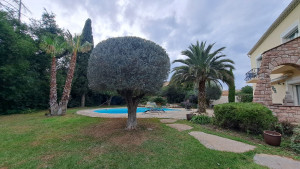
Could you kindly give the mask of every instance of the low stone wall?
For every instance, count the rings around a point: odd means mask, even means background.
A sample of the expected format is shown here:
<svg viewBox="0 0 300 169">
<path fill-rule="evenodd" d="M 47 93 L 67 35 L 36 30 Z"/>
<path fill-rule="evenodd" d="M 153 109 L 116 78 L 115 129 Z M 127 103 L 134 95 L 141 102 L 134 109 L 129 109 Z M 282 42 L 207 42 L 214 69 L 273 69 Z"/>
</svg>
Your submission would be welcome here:
<svg viewBox="0 0 300 169">
<path fill-rule="evenodd" d="M 268 108 L 277 116 L 279 121 L 287 121 L 292 123 L 296 123 L 299 124 L 300 122 L 300 106 L 294 106 L 276 105 L 269 105 Z"/>
</svg>

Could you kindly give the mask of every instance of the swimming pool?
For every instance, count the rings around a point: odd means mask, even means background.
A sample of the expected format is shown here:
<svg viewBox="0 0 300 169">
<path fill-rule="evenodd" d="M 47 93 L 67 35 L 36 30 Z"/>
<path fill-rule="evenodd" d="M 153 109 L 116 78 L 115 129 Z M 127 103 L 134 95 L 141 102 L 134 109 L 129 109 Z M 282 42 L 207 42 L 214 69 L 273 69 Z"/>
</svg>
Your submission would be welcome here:
<svg viewBox="0 0 300 169">
<path fill-rule="evenodd" d="M 113 108 L 109 109 L 104 109 L 94 110 L 94 112 L 99 113 L 115 114 L 126 114 L 128 113 L 128 109 L 126 108 Z M 137 113 L 141 113 L 146 111 L 150 109 L 148 108 L 142 107 L 138 107 L 137 109 Z M 166 108 L 163 108 L 164 111 L 178 111 L 178 110 Z"/>
</svg>

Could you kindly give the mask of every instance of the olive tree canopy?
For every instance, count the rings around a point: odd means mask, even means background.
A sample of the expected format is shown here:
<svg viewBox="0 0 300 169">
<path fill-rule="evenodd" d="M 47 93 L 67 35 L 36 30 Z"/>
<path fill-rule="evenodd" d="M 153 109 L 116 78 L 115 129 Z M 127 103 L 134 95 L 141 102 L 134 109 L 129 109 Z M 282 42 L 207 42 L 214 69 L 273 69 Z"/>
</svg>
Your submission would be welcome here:
<svg viewBox="0 0 300 169">
<path fill-rule="evenodd" d="M 166 52 L 163 48 L 151 41 L 136 37 L 118 37 L 116 38 L 111 38 L 101 42 L 94 48 L 89 60 L 88 69 L 88 76 L 89 86 L 92 90 L 101 91 L 105 90 L 116 91 L 126 99 L 128 108 L 128 119 L 127 128 L 132 129 L 136 128 L 136 110 L 139 100 L 146 94 L 158 92 L 162 86 L 163 82 L 167 79 L 170 68 L 170 61 Z"/>
</svg>

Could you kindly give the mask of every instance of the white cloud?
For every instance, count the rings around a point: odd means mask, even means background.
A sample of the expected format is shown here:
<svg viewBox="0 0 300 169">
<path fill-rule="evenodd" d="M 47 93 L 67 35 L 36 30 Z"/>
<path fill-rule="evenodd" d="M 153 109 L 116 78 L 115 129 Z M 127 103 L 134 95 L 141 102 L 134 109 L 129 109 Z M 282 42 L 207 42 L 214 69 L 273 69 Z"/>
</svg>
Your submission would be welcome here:
<svg viewBox="0 0 300 169">
<path fill-rule="evenodd" d="M 32 17 L 36 18 L 40 18 L 44 8 L 55 13 L 57 22 L 59 26 L 69 30 L 73 33 L 78 33 L 82 30 L 84 23 L 87 18 L 91 18 L 92 22 L 94 39 L 95 44 L 110 37 L 123 36 L 139 36 L 153 41 L 164 47 L 172 60 L 184 58 L 179 52 L 186 49 L 191 43 L 195 43 L 197 40 L 212 43 L 216 42 L 215 49 L 226 46 L 225 54 L 236 62 L 235 67 L 236 87 L 240 88 L 246 84 L 244 80 L 245 73 L 250 69 L 250 59 L 247 57 L 247 53 L 259 38 L 279 15 L 291 0 L 280 1 L 276 0 L 251 0 L 246 1 L 228 0 L 205 0 L 200 1 L 188 0 L 120 0 L 116 1 L 112 0 L 88 0 L 84 1 L 80 0 L 42 0 L 24 0 L 24 2 L 32 12 Z"/>
</svg>

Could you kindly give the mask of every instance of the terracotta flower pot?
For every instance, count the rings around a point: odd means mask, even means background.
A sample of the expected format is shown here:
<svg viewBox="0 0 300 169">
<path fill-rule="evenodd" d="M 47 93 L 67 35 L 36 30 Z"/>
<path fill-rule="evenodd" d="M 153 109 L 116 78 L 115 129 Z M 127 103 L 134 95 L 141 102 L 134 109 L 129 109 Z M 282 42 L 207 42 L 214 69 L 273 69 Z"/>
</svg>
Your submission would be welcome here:
<svg viewBox="0 0 300 169">
<path fill-rule="evenodd" d="M 263 135 L 264 135 L 264 141 L 268 144 L 274 146 L 280 146 L 281 140 L 281 136 L 283 136 L 279 133 L 274 131 L 270 131 L 266 130 Z"/>
<path fill-rule="evenodd" d="M 190 113 L 192 114 L 186 114 L 187 120 L 190 121 L 194 115 L 195 114 Z"/>
</svg>

